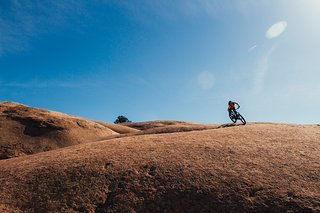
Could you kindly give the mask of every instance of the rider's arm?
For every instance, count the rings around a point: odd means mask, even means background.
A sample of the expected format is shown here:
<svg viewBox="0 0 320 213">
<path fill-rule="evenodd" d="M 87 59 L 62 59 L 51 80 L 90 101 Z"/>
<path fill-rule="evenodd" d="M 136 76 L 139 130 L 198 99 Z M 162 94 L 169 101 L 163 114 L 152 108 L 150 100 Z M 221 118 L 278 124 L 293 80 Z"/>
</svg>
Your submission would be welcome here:
<svg viewBox="0 0 320 213">
<path fill-rule="evenodd" d="M 239 104 L 235 102 L 235 103 L 238 107 L 239 110 L 240 106 Z"/>
</svg>

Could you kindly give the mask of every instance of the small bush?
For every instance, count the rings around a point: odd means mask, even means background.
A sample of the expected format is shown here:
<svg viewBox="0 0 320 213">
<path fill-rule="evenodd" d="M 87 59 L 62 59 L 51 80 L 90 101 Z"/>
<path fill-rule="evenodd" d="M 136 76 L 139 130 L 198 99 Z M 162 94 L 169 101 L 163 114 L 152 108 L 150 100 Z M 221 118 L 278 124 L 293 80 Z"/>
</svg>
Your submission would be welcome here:
<svg viewBox="0 0 320 213">
<path fill-rule="evenodd" d="M 115 124 L 122 123 L 131 122 L 127 117 L 120 115 L 122 116 L 118 116 L 116 120 L 114 122 Z"/>
</svg>

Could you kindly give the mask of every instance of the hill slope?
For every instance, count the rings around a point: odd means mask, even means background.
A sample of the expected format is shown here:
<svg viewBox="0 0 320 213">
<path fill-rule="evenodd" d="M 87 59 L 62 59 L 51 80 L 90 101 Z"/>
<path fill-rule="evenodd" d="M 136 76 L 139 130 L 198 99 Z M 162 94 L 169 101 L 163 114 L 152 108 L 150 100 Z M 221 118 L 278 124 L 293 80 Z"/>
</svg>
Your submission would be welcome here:
<svg viewBox="0 0 320 213">
<path fill-rule="evenodd" d="M 247 211 L 262 212 L 313 212 L 320 211 L 320 127 L 316 125 L 256 124 L 251 124 L 244 126 L 235 126 L 199 131 L 131 136 L 92 143 L 81 144 L 47 152 L 0 161 L 0 207 L 3 211 L 44 212 L 148 212 L 243 212 Z"/>
<path fill-rule="evenodd" d="M 21 104 L 10 102 L 0 102 L 0 128 L 1 132 L 0 137 L 0 159 L 4 159 L 23 155 L 36 153 L 73 145 L 83 143 L 101 140 L 109 137 L 123 133 L 128 133 L 138 131 L 128 127 L 107 123 L 92 121 L 82 118 L 52 111 L 36 108 L 29 107 Z"/>
</svg>

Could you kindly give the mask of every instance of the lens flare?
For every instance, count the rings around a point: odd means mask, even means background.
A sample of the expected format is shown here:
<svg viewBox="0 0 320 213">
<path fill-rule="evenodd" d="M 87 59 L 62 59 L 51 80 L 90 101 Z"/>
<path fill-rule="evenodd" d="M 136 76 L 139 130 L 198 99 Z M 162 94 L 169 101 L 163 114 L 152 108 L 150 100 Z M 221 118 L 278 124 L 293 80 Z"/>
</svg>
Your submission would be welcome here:
<svg viewBox="0 0 320 213">
<path fill-rule="evenodd" d="M 266 34 L 266 38 L 271 39 L 275 38 L 279 36 L 285 31 L 287 26 L 287 22 L 285 21 L 280 21 L 282 22 L 278 22 L 273 25 L 267 30 Z"/>
</svg>

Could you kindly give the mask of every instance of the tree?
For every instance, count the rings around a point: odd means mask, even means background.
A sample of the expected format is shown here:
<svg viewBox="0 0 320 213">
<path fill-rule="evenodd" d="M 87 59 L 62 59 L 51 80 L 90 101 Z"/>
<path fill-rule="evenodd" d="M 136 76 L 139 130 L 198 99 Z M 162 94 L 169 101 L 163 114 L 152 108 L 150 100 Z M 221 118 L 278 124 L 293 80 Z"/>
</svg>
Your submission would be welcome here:
<svg viewBox="0 0 320 213">
<path fill-rule="evenodd" d="M 122 115 L 120 116 L 118 116 L 116 120 L 113 122 L 116 124 L 120 123 L 131 122 L 128 118 Z"/>
</svg>

